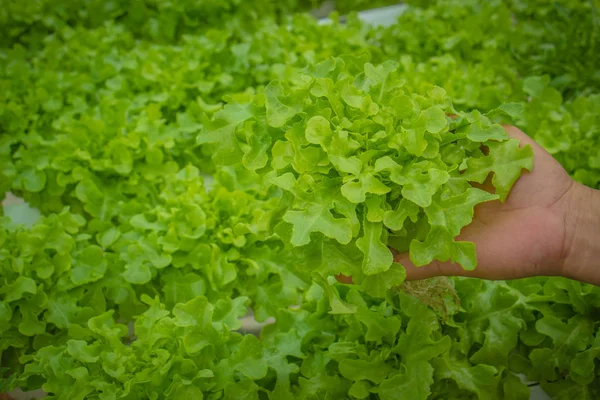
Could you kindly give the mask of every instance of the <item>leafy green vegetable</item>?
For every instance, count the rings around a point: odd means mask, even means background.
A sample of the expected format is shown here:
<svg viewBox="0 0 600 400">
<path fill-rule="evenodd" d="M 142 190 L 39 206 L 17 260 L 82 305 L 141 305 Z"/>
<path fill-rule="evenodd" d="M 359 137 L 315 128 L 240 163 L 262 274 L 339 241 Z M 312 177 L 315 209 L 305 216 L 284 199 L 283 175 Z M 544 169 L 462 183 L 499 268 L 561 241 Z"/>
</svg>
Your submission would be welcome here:
<svg viewBox="0 0 600 400">
<path fill-rule="evenodd" d="M 199 133 L 197 143 L 212 143 L 210 137 L 218 136 L 220 141 L 214 143 L 212 159 L 218 164 L 233 162 L 233 156 L 224 161 L 220 155 L 234 147 L 241 147 L 245 138 L 253 136 L 256 124 L 266 130 L 266 138 L 260 140 L 259 148 L 248 152 L 271 154 L 270 163 L 257 171 L 268 182 L 291 195 L 293 199 L 282 217 L 280 235 L 289 235 L 292 246 L 322 246 L 319 242 L 335 241 L 341 245 L 358 248 L 362 253 L 362 273 L 366 276 L 384 272 L 392 265 L 392 256 L 385 246 L 387 233 L 382 222 L 385 211 L 411 209 L 419 224 L 431 227 L 423 242 L 414 234 L 409 234 L 411 257 L 419 266 L 435 260 L 451 259 L 470 269 L 476 268 L 475 250 L 472 244 L 453 242 L 461 229 L 471 222 L 474 205 L 498 198 L 488 193 L 471 188 L 467 181 L 483 182 L 490 172 L 494 172 L 494 184 L 501 200 L 505 200 L 510 188 L 523 169 L 532 169 L 532 152 L 530 148 L 519 149 L 517 141 L 508 139 L 502 128 L 476 112 L 462 114 L 455 110 L 443 89 L 433 86 L 427 96 L 406 94 L 398 63 L 387 62 L 379 66 L 368 64 L 353 72 L 350 60 L 328 59 L 296 75 L 287 82 L 273 81 L 261 92 L 226 106 Z M 462 157 L 449 160 L 442 157 L 443 152 L 457 146 L 467 148 Z M 455 197 L 457 203 L 468 199 L 467 206 L 449 208 L 445 196 Z M 221 120 L 231 121 L 227 133 L 213 128 Z M 478 143 L 486 144 L 490 154 L 482 156 Z M 447 114 L 456 114 L 460 120 L 454 127 Z M 443 216 L 444 209 L 453 214 L 450 221 Z M 361 283 L 361 275 L 352 274 L 356 282 Z M 402 232 L 403 225 L 390 223 Z"/>
</svg>

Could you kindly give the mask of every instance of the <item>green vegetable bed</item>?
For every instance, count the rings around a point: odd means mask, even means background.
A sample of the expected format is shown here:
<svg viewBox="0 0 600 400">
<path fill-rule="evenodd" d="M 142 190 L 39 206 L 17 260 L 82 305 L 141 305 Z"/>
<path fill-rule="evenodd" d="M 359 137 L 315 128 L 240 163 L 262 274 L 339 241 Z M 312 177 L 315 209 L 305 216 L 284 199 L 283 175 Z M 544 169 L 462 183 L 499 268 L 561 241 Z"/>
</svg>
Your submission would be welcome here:
<svg viewBox="0 0 600 400">
<path fill-rule="evenodd" d="M 595 1 L 449 0 L 411 2 L 396 24 L 382 28 L 360 22 L 355 15 L 323 25 L 306 13 L 319 2 L 259 0 L 250 5 L 240 1 L 0 0 L 0 198 L 11 191 L 40 212 L 40 219 L 19 225 L 9 207 L 0 211 L 0 391 L 43 389 L 49 399 L 408 399 L 530 399 L 530 390 L 519 375 L 536 382 L 554 399 L 600 399 L 600 288 L 561 278 L 538 278 L 494 282 L 463 278 L 441 278 L 405 283 L 405 269 L 393 261 L 391 249 L 409 254 L 416 266 L 449 259 L 468 269 L 478 268 L 474 244 L 455 240 L 479 203 L 505 200 L 522 171 L 533 168 L 533 152 L 507 136 L 500 123 L 516 124 L 551 153 L 578 182 L 600 189 L 600 25 Z M 250 310 L 258 322 L 269 321 L 258 337 L 244 332 L 241 320 Z M 494 193 L 475 188 L 493 172 Z M 358 0 L 336 5 L 343 12 L 366 6 Z M 341 284 L 334 277 L 340 273 L 352 277 L 354 284 Z"/>
</svg>

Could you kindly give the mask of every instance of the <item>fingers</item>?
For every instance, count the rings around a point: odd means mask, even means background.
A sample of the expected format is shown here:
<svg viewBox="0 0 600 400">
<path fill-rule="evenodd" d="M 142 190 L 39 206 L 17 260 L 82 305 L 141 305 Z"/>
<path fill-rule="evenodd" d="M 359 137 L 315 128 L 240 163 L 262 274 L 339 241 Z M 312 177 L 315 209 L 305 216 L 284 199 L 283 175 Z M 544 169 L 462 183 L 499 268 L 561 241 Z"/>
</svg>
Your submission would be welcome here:
<svg viewBox="0 0 600 400">
<path fill-rule="evenodd" d="M 515 220 L 522 219 L 521 215 L 511 218 L 505 215 L 495 219 L 492 215 L 489 219 L 480 213 L 479 217 L 474 219 L 470 224 L 463 229 L 456 240 L 474 243 L 476 248 L 477 266 L 474 270 L 468 271 L 463 269 L 459 264 L 449 261 L 444 262 L 436 261 L 424 266 L 416 267 L 411 261 L 408 253 L 394 254 L 394 260 L 405 267 L 408 280 L 418 280 L 438 276 L 456 276 L 473 277 L 493 280 L 514 278 L 521 274 L 526 274 L 527 270 L 515 268 L 521 265 L 518 254 L 527 254 L 529 243 L 520 236 L 528 233 L 523 229 L 515 232 Z"/>
<path fill-rule="evenodd" d="M 413 280 L 418 280 L 430 278 L 438 276 L 474 276 L 473 272 L 465 271 L 460 265 L 450 262 L 443 262 L 435 261 L 424 267 L 416 267 L 410 260 L 408 253 L 403 253 L 394 255 L 394 261 L 404 266 L 406 273 L 406 280 L 410 281 Z"/>
<path fill-rule="evenodd" d="M 416 267 L 411 261 L 408 253 L 394 254 L 394 260 L 405 267 L 408 280 L 419 280 L 439 276 L 459 276 L 474 277 L 486 279 L 512 279 L 519 273 L 511 267 L 517 264 L 512 261 L 511 237 L 499 237 L 499 233 L 505 231 L 510 232 L 511 226 L 503 226 L 509 223 L 503 220 L 495 226 L 503 229 L 491 230 L 482 221 L 474 220 L 469 228 L 462 232 L 458 239 L 476 243 L 478 250 L 478 263 L 485 265 L 472 271 L 465 271 L 459 264 L 449 261 L 445 262 L 435 261 L 423 267 Z M 544 151 L 536 142 L 515 126 L 509 125 L 502 125 L 509 137 L 520 140 L 521 146 L 531 145 L 535 152 Z M 476 213 L 487 214 L 486 211 L 502 208 L 496 201 L 479 204 L 476 208 Z M 482 184 L 472 183 L 473 186 L 494 194 L 495 189 L 492 183 L 493 176 L 491 173 Z M 493 265 L 498 268 L 488 268 Z"/>
<path fill-rule="evenodd" d="M 516 275 L 512 269 L 507 267 L 499 269 L 490 269 L 483 266 L 479 266 L 475 269 L 471 271 L 464 270 L 459 264 L 449 261 L 445 262 L 435 261 L 425 266 L 417 267 L 411 262 L 408 253 L 395 255 L 395 262 L 399 263 L 405 267 L 407 281 L 420 280 L 440 276 L 457 276 L 477 278 L 491 280 L 500 280 L 513 279 L 520 276 Z"/>
</svg>

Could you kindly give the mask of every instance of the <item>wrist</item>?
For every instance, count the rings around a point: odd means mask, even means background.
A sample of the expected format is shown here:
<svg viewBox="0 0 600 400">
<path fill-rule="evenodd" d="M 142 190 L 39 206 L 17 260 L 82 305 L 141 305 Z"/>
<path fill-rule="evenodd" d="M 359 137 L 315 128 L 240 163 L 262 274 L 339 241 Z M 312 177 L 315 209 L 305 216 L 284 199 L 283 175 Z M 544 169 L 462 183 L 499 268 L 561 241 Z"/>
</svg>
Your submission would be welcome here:
<svg viewBox="0 0 600 400">
<path fill-rule="evenodd" d="M 600 286 L 600 191 L 590 188 L 575 182 L 567 195 L 564 203 L 565 227 L 565 237 L 561 267 L 561 276 Z"/>
</svg>

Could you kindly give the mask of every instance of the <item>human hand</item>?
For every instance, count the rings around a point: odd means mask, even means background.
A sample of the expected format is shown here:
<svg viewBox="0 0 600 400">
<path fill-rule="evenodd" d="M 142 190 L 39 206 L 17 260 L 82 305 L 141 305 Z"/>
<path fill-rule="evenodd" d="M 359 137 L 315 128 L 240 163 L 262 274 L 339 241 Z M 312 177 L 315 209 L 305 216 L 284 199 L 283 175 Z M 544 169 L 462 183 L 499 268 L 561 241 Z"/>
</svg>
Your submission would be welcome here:
<svg viewBox="0 0 600 400">
<path fill-rule="evenodd" d="M 534 166 L 531 172 L 525 173 L 515 184 L 505 204 L 497 200 L 480 204 L 476 207 L 473 222 L 464 228 L 457 240 L 475 242 L 479 267 L 472 271 L 465 271 L 456 263 L 435 261 L 427 266 L 416 267 L 411 262 L 408 253 L 395 254 L 395 260 L 406 268 L 408 281 L 437 276 L 467 276 L 488 279 L 510 279 L 541 275 L 546 276 L 558 275 L 570 277 L 592 283 L 600 284 L 600 271 L 590 275 L 587 264 L 598 263 L 597 252 L 590 250 L 589 234 L 600 244 L 599 232 L 587 232 L 584 236 L 580 230 L 582 223 L 590 224 L 600 213 L 600 205 L 598 201 L 598 192 L 577 183 L 569 177 L 564 169 L 554 158 L 519 129 L 513 126 L 505 126 L 506 133 L 520 141 L 522 145 L 530 144 L 534 152 Z M 582 202 L 588 204 L 587 208 L 594 213 L 588 216 L 591 221 L 585 221 L 586 213 L 581 211 Z M 493 187 L 488 181 L 482 185 L 484 190 L 493 191 Z M 581 259 L 579 252 L 587 253 L 587 261 Z M 595 229 L 593 223 L 589 230 Z"/>
</svg>

